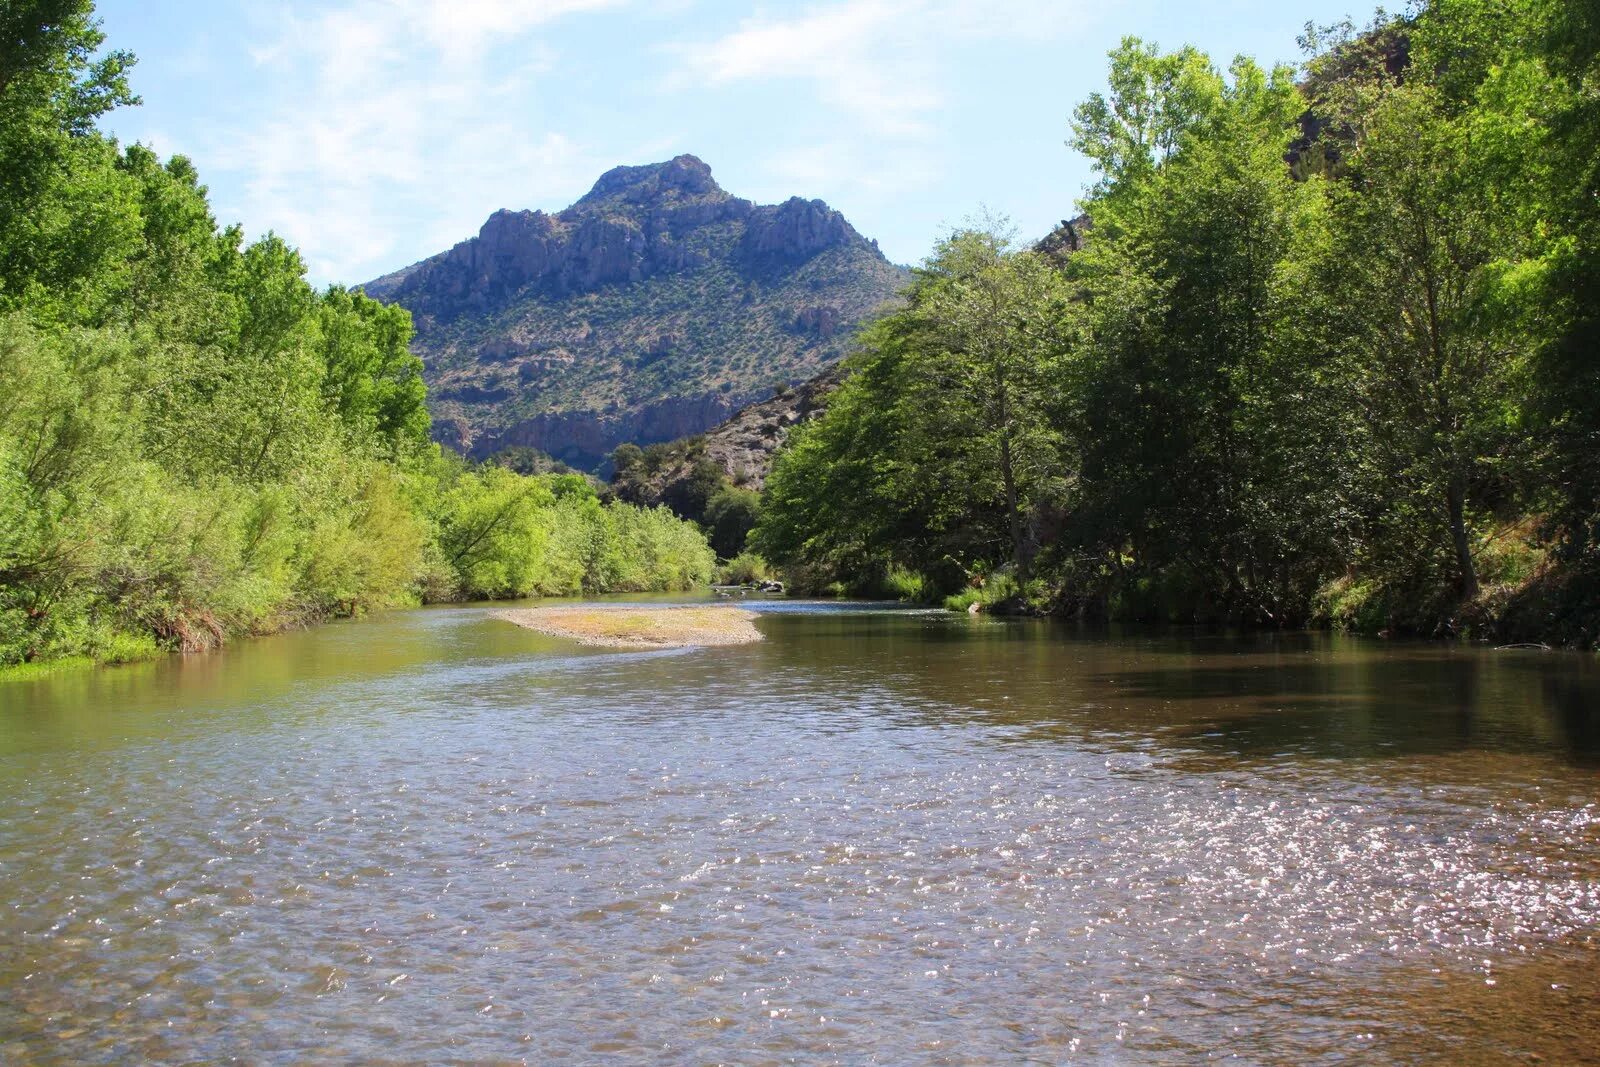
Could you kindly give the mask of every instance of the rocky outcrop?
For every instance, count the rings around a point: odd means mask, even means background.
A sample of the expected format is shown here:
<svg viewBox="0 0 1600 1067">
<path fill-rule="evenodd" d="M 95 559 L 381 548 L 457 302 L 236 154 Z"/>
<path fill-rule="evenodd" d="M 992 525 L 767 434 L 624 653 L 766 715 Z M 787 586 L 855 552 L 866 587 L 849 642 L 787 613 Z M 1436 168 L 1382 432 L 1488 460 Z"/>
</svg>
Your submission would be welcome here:
<svg viewBox="0 0 1600 1067">
<path fill-rule="evenodd" d="M 795 197 L 778 206 L 757 208 L 749 217 L 740 248 L 741 255 L 747 263 L 758 267 L 805 259 L 826 249 L 862 240 L 841 214 L 820 200 L 805 200 Z"/>
<path fill-rule="evenodd" d="M 1049 234 L 1037 242 L 1033 247 L 1033 251 L 1053 259 L 1059 264 L 1064 264 L 1067 259 L 1085 247 L 1092 227 L 1092 220 L 1086 215 L 1080 215 L 1073 219 L 1064 220 Z"/>
<path fill-rule="evenodd" d="M 598 465 L 616 444 L 658 442 L 705 430 L 730 416 L 739 404 L 809 378 L 845 355 L 853 328 L 895 299 L 907 276 L 825 202 L 796 197 L 777 205 L 757 205 L 723 191 L 704 162 L 689 154 L 662 163 L 617 167 L 602 175 L 586 195 L 561 212 L 501 210 L 488 217 L 476 235 L 431 258 L 366 284 L 367 294 L 412 310 L 440 441 L 479 456 L 512 444 L 535 447 L 581 466 Z"/>
<path fill-rule="evenodd" d="M 535 289 L 557 296 L 641 280 L 653 266 L 645 233 L 634 220 L 603 216 L 564 218 L 535 211 L 501 211 L 488 218 L 477 235 L 415 269 L 391 289 L 369 285 L 367 290 L 383 299 L 414 305 L 413 310 L 444 320 L 504 305 L 522 293 Z"/>
<path fill-rule="evenodd" d="M 560 297 L 638 281 L 661 273 L 696 269 L 711 258 L 687 240 L 703 229 L 723 223 L 743 223 L 737 255 L 754 270 L 802 262 L 827 249 L 856 245 L 871 247 L 840 214 L 821 201 L 793 198 L 781 205 L 760 207 L 726 193 L 713 179 L 709 167 L 692 155 L 684 155 L 662 164 L 616 168 L 603 174 L 588 194 L 556 216 L 539 211 L 495 211 L 477 235 L 418 265 L 367 284 L 368 295 L 405 304 L 416 312 L 444 321 L 505 305 L 528 291 Z"/>
<path fill-rule="evenodd" d="M 841 317 L 839 309 L 831 306 L 812 306 L 800 309 L 795 316 L 794 327 L 797 331 L 808 333 L 824 338 L 832 338 L 841 326 Z"/>
<path fill-rule="evenodd" d="M 724 193 L 713 178 L 710 167 L 693 155 L 684 154 L 664 163 L 639 166 L 617 166 L 603 174 L 588 193 L 575 204 L 575 208 L 604 204 L 613 199 L 621 199 L 640 204 L 659 201 L 673 195 L 693 197 L 715 196 Z"/>
</svg>

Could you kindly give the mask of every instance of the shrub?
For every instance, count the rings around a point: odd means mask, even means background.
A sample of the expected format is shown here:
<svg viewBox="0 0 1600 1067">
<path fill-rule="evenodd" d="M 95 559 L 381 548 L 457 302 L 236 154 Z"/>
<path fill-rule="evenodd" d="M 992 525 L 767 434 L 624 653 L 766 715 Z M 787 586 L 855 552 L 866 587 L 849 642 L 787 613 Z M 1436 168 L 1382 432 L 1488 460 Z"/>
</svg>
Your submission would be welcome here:
<svg viewBox="0 0 1600 1067">
<path fill-rule="evenodd" d="M 733 585 L 753 585 L 769 579 L 771 574 L 768 564 L 761 556 L 753 552 L 742 552 L 721 567 L 717 575 L 717 581 L 722 584 Z"/>
<path fill-rule="evenodd" d="M 925 578 L 921 573 L 899 565 L 893 565 L 887 570 L 884 581 L 885 591 L 891 596 L 901 601 L 911 603 L 926 602 L 930 587 Z"/>
</svg>

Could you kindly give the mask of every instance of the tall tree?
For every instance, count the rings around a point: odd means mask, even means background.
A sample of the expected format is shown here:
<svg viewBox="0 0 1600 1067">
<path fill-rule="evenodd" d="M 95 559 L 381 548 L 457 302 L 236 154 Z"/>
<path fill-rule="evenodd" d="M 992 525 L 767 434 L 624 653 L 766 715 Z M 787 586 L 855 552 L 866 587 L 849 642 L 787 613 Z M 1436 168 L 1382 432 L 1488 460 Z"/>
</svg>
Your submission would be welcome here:
<svg viewBox="0 0 1600 1067">
<path fill-rule="evenodd" d="M 1527 180 L 1527 161 L 1543 155 L 1543 127 L 1528 121 L 1540 78 L 1533 67 L 1502 67 L 1483 54 L 1491 34 L 1460 31 L 1443 40 L 1441 25 L 1424 20 L 1417 31 L 1419 65 L 1398 80 L 1375 70 L 1370 81 L 1378 90 L 1356 100 L 1357 112 L 1340 117 L 1354 136 L 1344 150 L 1348 175 L 1336 204 L 1337 233 L 1329 273 L 1345 322 L 1348 351 L 1360 368 L 1361 384 L 1354 401 L 1372 429 L 1369 454 L 1377 481 L 1369 511 L 1369 555 L 1380 567 L 1422 579 L 1437 569 L 1448 575 L 1460 600 L 1472 601 L 1481 589 L 1477 561 L 1480 523 L 1506 503 L 1506 486 L 1526 483 L 1530 456 L 1526 429 L 1527 285 L 1519 265 L 1532 254 L 1540 224 L 1537 199 L 1508 193 Z"/>
<path fill-rule="evenodd" d="M 945 239 L 919 271 L 906 308 L 866 333 L 856 375 L 836 394 L 822 423 L 803 433 L 775 466 L 758 543 L 775 558 L 867 565 L 873 559 L 941 572 L 940 584 L 950 584 L 966 573 L 1008 564 L 1025 584 L 1042 539 L 1040 528 L 1063 501 L 1071 478 L 1055 405 L 1062 362 L 1070 347 L 1069 318 L 1061 279 L 1041 255 L 1010 250 L 1007 236 L 993 228 L 960 230 Z"/>
<path fill-rule="evenodd" d="M 1328 497 L 1336 491 L 1327 454 L 1313 460 L 1308 449 L 1334 447 L 1316 333 L 1316 303 L 1303 266 L 1322 234 L 1321 182 L 1295 183 L 1283 161 L 1302 106 L 1288 69 L 1267 71 L 1240 59 L 1226 78 L 1195 79 L 1210 87 L 1211 97 L 1186 109 L 1190 122 L 1175 134 L 1175 149 L 1153 171 L 1116 175 L 1087 206 L 1096 223 L 1093 240 L 1069 265 L 1088 305 L 1091 343 L 1083 379 L 1084 482 L 1072 538 L 1107 561 L 1114 585 L 1155 581 L 1171 588 L 1174 601 L 1132 608 L 1141 613 L 1191 611 L 1279 621 L 1301 615 L 1335 548 Z M 1125 49 L 1113 55 L 1113 66 L 1148 62 L 1147 52 Z M 1080 142 L 1097 134 L 1079 121 Z"/>
<path fill-rule="evenodd" d="M 1561 521 L 1565 527 L 1567 548 L 1589 568 L 1600 569 L 1600 0 L 1553 0 L 1541 43 L 1563 93 L 1551 123 L 1553 131 L 1549 144 L 1553 221 L 1559 236 L 1550 277 L 1550 298 L 1561 323 L 1552 340 L 1539 354 L 1537 374 L 1539 408 L 1552 435 Z"/>
<path fill-rule="evenodd" d="M 1094 93 L 1075 109 L 1069 145 L 1086 155 L 1101 178 L 1096 191 L 1101 195 L 1134 186 L 1178 150 L 1184 133 L 1215 113 L 1223 96 L 1223 81 L 1206 55 L 1190 46 L 1164 54 L 1156 44 L 1129 36 L 1110 53 L 1109 94 Z"/>
<path fill-rule="evenodd" d="M 1032 252 L 1009 253 L 1007 236 L 992 224 L 988 229 L 961 231 L 943 243 L 935 255 L 940 276 L 931 283 L 923 303 L 931 346 L 924 360 L 928 410 L 940 412 L 939 424 L 946 433 L 962 434 L 974 459 L 990 469 L 977 477 L 1000 486 L 1009 559 L 1021 584 L 1026 585 L 1039 544 L 1038 531 L 1030 529 L 1030 517 L 1047 499 L 1063 497 L 1070 474 L 1063 467 L 1063 442 L 1051 411 L 1051 393 L 1067 343 L 1065 292 L 1053 267 Z"/>
<path fill-rule="evenodd" d="M 106 278 L 120 275 L 119 264 L 129 256 L 139 233 L 129 199 L 132 190 L 114 173 L 115 147 L 94 133 L 94 120 L 114 108 L 137 102 L 126 80 L 133 58 L 120 50 L 98 55 L 104 43 L 89 0 L 23 0 L 0 7 L 0 309 L 19 307 L 24 300 L 68 315 L 102 307 Z"/>
</svg>

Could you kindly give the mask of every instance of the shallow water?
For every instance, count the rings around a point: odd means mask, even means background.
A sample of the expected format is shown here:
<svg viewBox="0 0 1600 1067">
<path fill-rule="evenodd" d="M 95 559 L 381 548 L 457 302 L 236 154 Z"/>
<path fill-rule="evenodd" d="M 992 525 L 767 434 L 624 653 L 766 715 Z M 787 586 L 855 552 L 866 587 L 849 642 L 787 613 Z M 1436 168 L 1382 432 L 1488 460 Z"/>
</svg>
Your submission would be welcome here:
<svg viewBox="0 0 1600 1067">
<path fill-rule="evenodd" d="M 779 603 L 762 616 L 763 644 L 707 651 L 607 653 L 526 632 L 470 607 L 409 612 L 241 645 L 226 653 L 0 687 L 0 1060 L 35 1063 L 242 1060 L 248 1062 L 1200 1062 L 1600 1062 L 1600 664 L 1583 656 L 1379 644 L 1340 637 L 1084 631 L 1058 624 Z"/>
</svg>

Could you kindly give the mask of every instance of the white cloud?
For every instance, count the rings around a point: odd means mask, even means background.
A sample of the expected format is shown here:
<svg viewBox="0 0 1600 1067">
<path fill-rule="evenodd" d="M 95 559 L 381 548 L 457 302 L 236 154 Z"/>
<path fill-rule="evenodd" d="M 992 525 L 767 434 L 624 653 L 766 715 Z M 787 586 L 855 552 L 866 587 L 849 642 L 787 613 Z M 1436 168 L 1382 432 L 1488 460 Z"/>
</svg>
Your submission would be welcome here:
<svg viewBox="0 0 1600 1067">
<path fill-rule="evenodd" d="M 564 16 L 621 6 L 622 0 L 390 0 L 389 4 L 416 34 L 439 50 L 448 62 L 469 62 L 476 59 L 491 42 L 521 35 L 537 27 Z"/>
<path fill-rule="evenodd" d="M 276 17 L 249 53 L 273 87 L 263 100 L 250 102 L 253 123 L 221 137 L 211 156 L 243 178 L 244 199 L 230 207 L 261 230 L 272 228 L 300 247 L 315 278 L 353 283 L 437 250 L 473 232 L 488 210 L 574 195 L 599 171 L 574 140 L 540 126 L 538 80 L 555 60 L 535 31 L 561 17 L 623 6 L 628 0 L 350 0 L 336 7 Z M 516 48 L 516 61 L 508 65 L 485 62 L 489 52 Z M 397 220 L 419 217 L 432 221 L 423 234 Z"/>
<path fill-rule="evenodd" d="M 850 113 L 870 130 L 896 136 L 926 133 L 926 117 L 940 102 L 928 56 L 895 40 L 909 15 L 921 5 L 913 0 L 862 0 L 816 9 L 790 20 L 747 20 L 734 31 L 712 41 L 679 47 L 682 65 L 670 82 L 674 87 L 721 86 L 746 80 L 797 79 L 812 82 L 824 103 Z"/>
<path fill-rule="evenodd" d="M 932 119 L 944 101 L 942 70 L 947 63 L 961 61 L 951 48 L 1010 38 L 1038 39 L 1057 35 L 1068 29 L 1078 4 L 1062 0 L 861 0 L 837 0 L 786 18 L 751 18 L 720 38 L 673 47 L 681 62 L 667 84 L 678 89 L 780 79 L 810 82 L 822 103 L 846 114 L 870 132 L 901 138 L 927 137 L 934 131 Z"/>
</svg>

